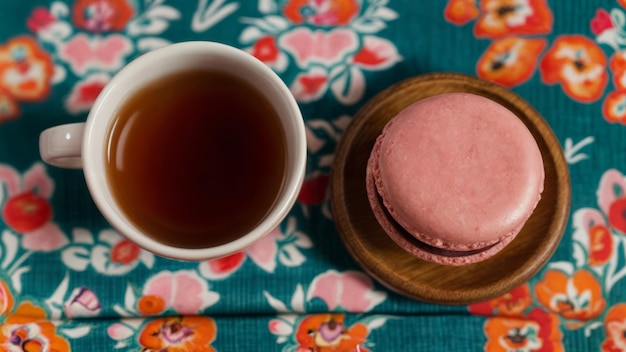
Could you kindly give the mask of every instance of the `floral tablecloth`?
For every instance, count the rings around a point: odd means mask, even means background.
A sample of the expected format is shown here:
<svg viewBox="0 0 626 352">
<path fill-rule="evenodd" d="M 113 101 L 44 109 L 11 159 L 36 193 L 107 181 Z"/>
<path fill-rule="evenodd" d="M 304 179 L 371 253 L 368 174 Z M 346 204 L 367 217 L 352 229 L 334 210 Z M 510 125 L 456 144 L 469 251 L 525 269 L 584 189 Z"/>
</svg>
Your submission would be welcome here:
<svg viewBox="0 0 626 352">
<path fill-rule="evenodd" d="M 0 350 L 7 351 L 371 351 L 474 350 L 499 351 L 626 350 L 626 1 L 469 0 L 429 1 L 397 0 L 4 0 L 0 6 Z M 423 73 L 442 71 L 469 73 L 511 88 L 536 107 L 551 125 L 562 144 L 572 178 L 572 208 L 564 238 L 550 263 L 528 282 L 499 298 L 466 306 L 440 306 L 413 301 L 389 291 L 368 277 L 347 254 L 333 222 L 328 200 L 328 182 L 335 146 L 357 110 L 378 92 L 400 80 Z M 297 203 L 285 221 L 268 236 L 246 250 L 222 259 L 198 263 L 174 262 L 147 253 L 116 233 L 99 213 L 88 194 L 82 173 L 43 165 L 38 154 L 39 132 L 56 124 L 83 121 L 96 96 L 117 70 L 142 53 L 174 42 L 208 39 L 240 47 L 267 64 L 285 80 L 299 103 L 306 121 L 309 155 L 307 176 Z"/>
</svg>

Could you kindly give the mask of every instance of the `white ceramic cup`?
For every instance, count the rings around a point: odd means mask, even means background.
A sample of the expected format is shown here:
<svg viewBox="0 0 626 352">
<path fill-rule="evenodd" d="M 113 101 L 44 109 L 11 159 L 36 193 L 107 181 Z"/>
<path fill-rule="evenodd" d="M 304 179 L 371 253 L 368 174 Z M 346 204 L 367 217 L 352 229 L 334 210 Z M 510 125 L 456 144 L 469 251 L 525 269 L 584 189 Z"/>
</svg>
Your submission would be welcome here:
<svg viewBox="0 0 626 352">
<path fill-rule="evenodd" d="M 206 260 L 225 256 L 240 251 L 267 234 L 283 220 L 295 202 L 305 174 L 306 158 L 306 142 L 304 122 L 296 102 L 289 90 L 281 79 L 263 63 L 244 51 L 222 44 L 210 42 L 185 42 L 171 45 L 145 54 L 130 63 L 114 76 L 97 98 L 85 122 L 55 126 L 42 132 L 40 138 L 40 154 L 45 163 L 64 168 L 82 168 L 89 191 L 97 206 L 109 223 L 124 236 L 141 247 L 161 256 L 181 260 Z M 120 104 L 133 92 L 154 80 L 173 73 L 195 69 L 205 69 L 218 70 L 238 77 L 252 84 L 270 101 L 279 116 L 285 133 L 287 149 L 287 166 L 282 188 L 276 200 L 264 219 L 250 232 L 229 243 L 209 248 L 182 248 L 166 245 L 139 231 L 125 216 L 114 199 L 106 177 L 104 151 L 109 126 Z"/>
</svg>

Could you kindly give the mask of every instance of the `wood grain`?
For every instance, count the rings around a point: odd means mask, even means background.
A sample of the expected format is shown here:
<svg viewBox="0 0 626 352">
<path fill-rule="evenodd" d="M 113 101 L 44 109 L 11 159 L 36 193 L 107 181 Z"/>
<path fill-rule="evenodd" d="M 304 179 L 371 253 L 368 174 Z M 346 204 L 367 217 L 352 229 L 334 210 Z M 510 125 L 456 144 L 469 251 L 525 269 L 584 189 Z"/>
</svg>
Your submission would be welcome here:
<svg viewBox="0 0 626 352">
<path fill-rule="evenodd" d="M 367 273 L 389 288 L 408 297 L 432 303 L 456 305 L 486 300 L 503 294 L 526 281 L 547 262 L 560 242 L 569 214 L 571 191 L 568 170 L 559 142 L 548 125 L 535 109 L 514 93 L 500 86 L 469 76 L 453 73 L 437 73 L 415 77 L 399 83 L 385 90 L 375 97 L 359 111 L 347 129 L 337 149 L 331 175 L 331 204 L 334 218 L 343 241 L 351 254 Z M 365 185 L 366 164 L 375 140 L 387 122 L 404 108 L 424 98 L 449 92 L 465 92 L 480 95 L 496 101 L 511 110 L 525 123 L 535 138 L 542 153 L 546 177 L 541 200 L 532 215 L 514 241 L 493 257 L 485 261 L 460 267 L 445 266 L 420 260 L 406 252 L 393 242 L 378 224 L 369 206 Z"/>
</svg>

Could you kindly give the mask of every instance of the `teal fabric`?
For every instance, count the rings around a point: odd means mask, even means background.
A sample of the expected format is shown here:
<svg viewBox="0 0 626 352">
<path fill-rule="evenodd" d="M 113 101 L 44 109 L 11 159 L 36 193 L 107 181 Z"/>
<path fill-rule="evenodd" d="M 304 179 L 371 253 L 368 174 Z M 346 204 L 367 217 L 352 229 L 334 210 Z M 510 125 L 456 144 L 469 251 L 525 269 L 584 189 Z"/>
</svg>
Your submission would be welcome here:
<svg viewBox="0 0 626 352">
<path fill-rule="evenodd" d="M 626 221 L 621 209 L 626 192 L 625 84 L 620 81 L 626 66 L 620 66 L 626 11 L 624 1 L 467 0 L 435 1 L 385 0 L 187 0 L 63 0 L 55 1 L 3 1 L 0 5 L 0 200 L 3 215 L 0 224 L 0 322 L 0 347 L 26 350 L 28 341 L 42 345 L 44 350 L 106 351 L 265 350 L 363 351 L 480 350 L 497 351 L 626 350 L 626 318 L 625 241 Z M 380 91 L 404 79 L 429 72 L 457 72 L 475 75 L 508 86 L 541 112 L 561 142 L 568 161 L 572 187 L 571 212 L 563 239 L 550 263 L 528 283 L 499 300 L 471 306 L 441 306 L 414 301 L 394 293 L 367 276 L 347 253 L 330 215 L 327 187 L 333 154 L 343 131 L 359 108 Z M 126 243 L 106 222 L 91 200 L 81 171 L 60 169 L 42 164 L 37 148 L 40 131 L 64 123 L 84 121 L 95 95 L 117 70 L 144 52 L 166 44 L 191 40 L 217 41 L 245 49 L 267 63 L 287 83 L 300 105 L 310 137 L 306 180 L 301 196 L 285 221 L 262 244 L 224 260 L 199 263 L 177 262 L 157 257 Z M 30 191 L 39 201 L 35 213 L 20 225 L 8 203 Z M 480 60 L 492 54 L 505 65 L 504 79 L 481 69 Z M 510 40 L 522 46 L 522 62 L 494 50 L 494 45 Z M 469 14 L 463 21 L 445 9 L 454 5 Z M 479 28 L 491 19 L 505 23 L 510 14 L 508 26 Z M 558 43 L 566 47 L 565 60 L 556 54 Z M 491 8 L 509 9 L 499 18 Z M 298 332 L 319 338 L 305 342 Z M 343 328 L 339 332 L 327 324 L 331 320 Z M 533 41 L 539 49 L 533 52 L 527 41 Z M 18 79 L 8 79 L 11 69 Z"/>
</svg>

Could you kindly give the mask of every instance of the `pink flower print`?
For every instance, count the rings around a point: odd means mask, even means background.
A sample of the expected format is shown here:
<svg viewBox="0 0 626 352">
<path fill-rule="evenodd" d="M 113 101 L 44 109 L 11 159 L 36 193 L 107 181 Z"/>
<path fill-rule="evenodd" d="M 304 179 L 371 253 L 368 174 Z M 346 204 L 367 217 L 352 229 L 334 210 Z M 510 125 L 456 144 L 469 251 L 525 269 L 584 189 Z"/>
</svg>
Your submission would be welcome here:
<svg viewBox="0 0 626 352">
<path fill-rule="evenodd" d="M 286 55 L 280 51 L 277 45 L 275 37 L 271 36 L 266 36 L 257 40 L 252 47 L 247 49 L 248 52 L 267 65 L 279 72 L 284 71 L 288 65 L 288 61 Z"/>
<path fill-rule="evenodd" d="M 298 74 L 295 79 L 290 88 L 291 92 L 298 101 L 303 102 L 309 102 L 317 100 L 323 96 L 328 89 L 328 79 L 326 70 L 319 67 L 312 67 L 309 71 Z"/>
<path fill-rule="evenodd" d="M 145 283 L 142 297 L 138 300 L 137 307 L 139 312 L 145 315 L 153 315 L 161 313 L 171 308 L 179 314 L 187 315 L 198 314 L 206 308 L 216 303 L 219 299 L 220 295 L 216 292 L 210 291 L 207 282 L 200 278 L 196 272 L 183 270 L 175 272 L 164 271 L 152 277 Z"/>
<path fill-rule="evenodd" d="M 360 313 L 369 311 L 386 299 L 386 293 L 381 291 L 375 291 L 374 286 L 369 277 L 362 273 L 354 271 L 348 271 L 341 273 L 330 269 L 329 271 L 317 276 L 312 282 L 307 294 L 307 301 L 315 298 L 319 298 L 325 302 L 331 312 L 339 309 L 351 312 Z"/>
<path fill-rule="evenodd" d="M 87 287 L 79 287 L 74 290 L 64 305 L 66 316 L 71 319 L 81 317 L 94 317 L 99 315 L 102 307 L 100 301 L 95 292 Z"/>
<path fill-rule="evenodd" d="M 596 12 L 596 16 L 591 21 L 590 25 L 592 32 L 596 35 L 600 35 L 605 31 L 614 28 L 614 25 L 611 18 L 610 14 L 606 10 L 602 9 L 598 9 Z"/>
<path fill-rule="evenodd" d="M 91 108 L 96 99 L 102 90 L 111 79 L 110 75 L 99 73 L 101 74 L 94 74 L 89 76 L 83 80 L 76 83 L 72 89 L 68 98 L 67 99 L 65 104 L 68 111 L 72 113 L 77 113 L 87 111 Z"/>
<path fill-rule="evenodd" d="M 127 325 L 122 323 L 114 323 L 107 328 L 107 335 L 112 339 L 116 341 L 122 341 L 127 339 L 131 337 L 135 334 L 135 330 Z"/>
<path fill-rule="evenodd" d="M 345 61 L 347 56 L 357 50 L 358 46 L 358 36 L 352 31 L 347 29 L 337 28 L 328 32 L 321 30 L 312 31 L 310 28 L 297 28 L 279 37 L 279 46 L 283 48 L 295 58 L 299 66 L 304 68 L 308 67 L 312 64 L 320 64 L 326 67 L 330 67 L 334 65 Z"/>
<path fill-rule="evenodd" d="M 243 251 L 224 257 L 200 263 L 199 267 L 199 271 L 202 276 L 211 280 L 222 279 L 228 277 L 238 270 L 243 264 L 247 257 L 251 259 L 253 263 L 268 273 L 274 273 L 279 261 L 282 265 L 294 267 L 302 264 L 306 259 L 304 255 L 299 250 L 303 248 L 311 248 L 313 245 L 309 238 L 304 233 L 297 231 L 296 220 L 293 216 L 287 219 L 284 231 L 278 226 L 265 236 L 255 242 Z"/>
<path fill-rule="evenodd" d="M 91 38 L 81 33 L 76 35 L 62 46 L 58 53 L 60 59 L 68 63 L 71 67 L 73 71 L 79 75 L 83 75 L 90 69 L 97 69 L 110 72 L 119 70 L 124 64 L 126 56 L 133 52 L 133 47 L 129 40 L 124 36 L 117 34 L 112 34 L 106 37 L 97 37 Z"/>
<path fill-rule="evenodd" d="M 381 70 L 389 68 L 398 62 L 402 60 L 394 44 L 388 40 L 373 36 L 363 36 L 363 45 L 360 51 L 354 56 L 353 61 L 355 64 L 367 70 Z"/>
<path fill-rule="evenodd" d="M 58 226 L 52 222 L 53 211 L 49 201 L 54 190 L 54 182 L 47 176 L 43 164 L 37 163 L 20 177 L 19 172 L 8 166 L 0 165 L 0 205 L 2 205 L 2 218 L 9 227 L 18 233 L 22 234 L 22 246 L 27 249 L 35 251 L 53 251 L 67 244 L 68 240 Z"/>
<path fill-rule="evenodd" d="M 44 7 L 38 7 L 33 10 L 30 17 L 27 20 L 27 28 L 34 33 L 37 33 L 47 28 L 58 19 L 52 14 Z"/>
<path fill-rule="evenodd" d="M 277 265 L 276 258 L 278 251 L 278 246 L 277 242 L 282 236 L 281 232 L 279 227 L 276 227 L 267 235 L 254 243 L 246 249 L 246 253 L 255 264 L 270 273 L 274 272 Z"/>
</svg>

